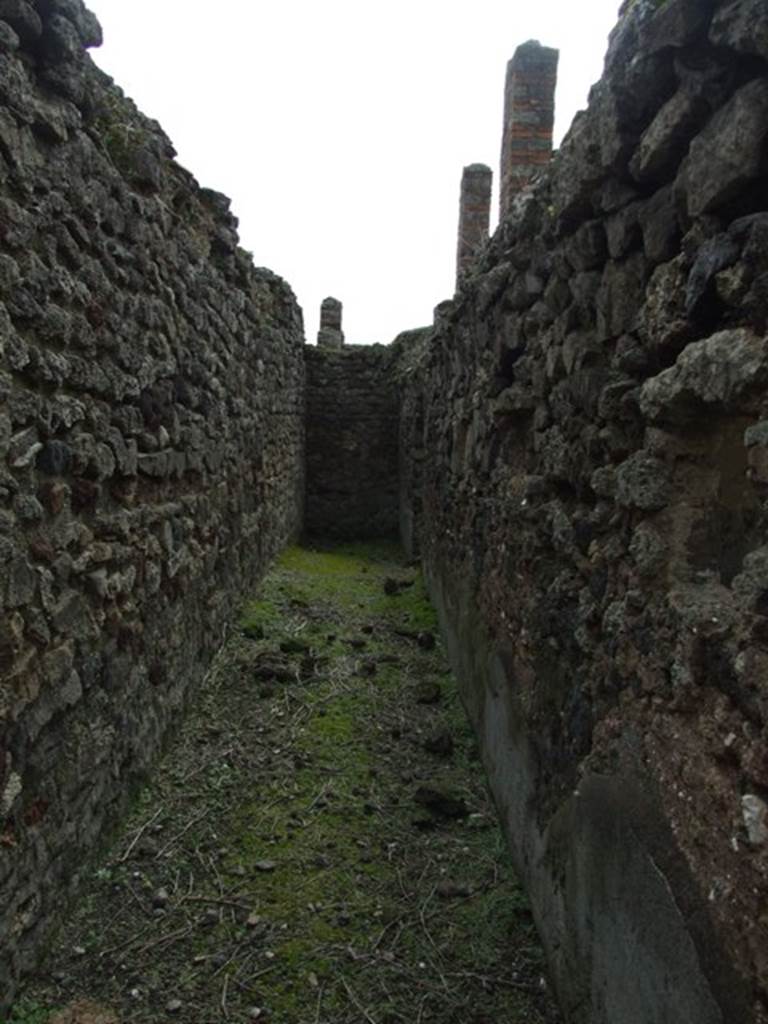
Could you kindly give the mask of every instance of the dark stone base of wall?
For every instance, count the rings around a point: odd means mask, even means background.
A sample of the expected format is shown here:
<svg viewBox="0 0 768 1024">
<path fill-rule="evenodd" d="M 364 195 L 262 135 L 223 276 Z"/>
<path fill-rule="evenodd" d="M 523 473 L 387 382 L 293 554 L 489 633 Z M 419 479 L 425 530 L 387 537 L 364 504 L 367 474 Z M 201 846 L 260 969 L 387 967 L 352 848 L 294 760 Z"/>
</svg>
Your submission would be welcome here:
<svg viewBox="0 0 768 1024">
<path fill-rule="evenodd" d="M 466 709 L 479 740 L 485 770 L 517 873 L 524 881 L 546 949 L 552 981 L 568 1024 L 648 1024 L 652 1022 L 695 1021 L 699 1024 L 746 1024 L 751 1021 L 748 996 L 697 897 L 695 882 L 659 809 L 653 781 L 641 762 L 639 738 L 628 733 L 622 739 L 618 763 L 610 774 L 585 773 L 550 817 L 540 798 L 556 768 L 526 724 L 511 652 L 497 646 L 477 610 L 477 596 L 468 574 L 445 573 L 427 558 L 428 583 Z"/>
</svg>

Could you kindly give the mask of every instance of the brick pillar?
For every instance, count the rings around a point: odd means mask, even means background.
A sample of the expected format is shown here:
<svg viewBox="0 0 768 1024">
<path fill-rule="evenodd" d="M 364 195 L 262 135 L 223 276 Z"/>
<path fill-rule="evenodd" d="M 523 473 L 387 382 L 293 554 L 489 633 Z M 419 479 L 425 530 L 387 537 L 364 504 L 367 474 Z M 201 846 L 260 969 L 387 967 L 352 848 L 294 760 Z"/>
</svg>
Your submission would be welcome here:
<svg viewBox="0 0 768 1024">
<path fill-rule="evenodd" d="M 341 349 L 344 344 L 344 335 L 341 328 L 342 322 L 342 302 L 332 297 L 326 297 L 321 304 L 320 325 L 317 340 L 318 346 L 331 349 Z"/>
<path fill-rule="evenodd" d="M 461 184 L 457 255 L 457 284 L 472 261 L 479 248 L 488 236 L 489 231 L 492 182 L 492 170 L 484 164 L 472 164 L 464 168 Z"/>
<path fill-rule="evenodd" d="M 542 46 L 538 41 L 530 41 L 518 47 L 507 66 L 501 167 L 500 218 L 504 218 L 509 212 L 514 196 L 551 158 L 554 115 L 554 98 L 559 54 L 558 50 Z"/>
</svg>

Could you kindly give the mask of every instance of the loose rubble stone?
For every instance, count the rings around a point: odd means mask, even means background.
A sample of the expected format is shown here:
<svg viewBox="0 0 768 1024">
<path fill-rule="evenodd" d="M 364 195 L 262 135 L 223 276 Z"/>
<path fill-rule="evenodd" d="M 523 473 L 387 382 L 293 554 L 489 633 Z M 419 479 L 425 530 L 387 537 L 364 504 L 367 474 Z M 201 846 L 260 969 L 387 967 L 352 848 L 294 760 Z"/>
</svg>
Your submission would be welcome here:
<svg viewBox="0 0 768 1024">
<path fill-rule="evenodd" d="M 759 797 L 753 794 L 747 794 L 742 797 L 743 818 L 749 841 L 753 846 L 762 846 L 768 843 L 768 805 Z"/>
<path fill-rule="evenodd" d="M 152 901 L 153 905 L 157 908 L 163 908 L 167 906 L 170 901 L 170 895 L 165 888 L 160 888 L 153 894 Z"/>
</svg>

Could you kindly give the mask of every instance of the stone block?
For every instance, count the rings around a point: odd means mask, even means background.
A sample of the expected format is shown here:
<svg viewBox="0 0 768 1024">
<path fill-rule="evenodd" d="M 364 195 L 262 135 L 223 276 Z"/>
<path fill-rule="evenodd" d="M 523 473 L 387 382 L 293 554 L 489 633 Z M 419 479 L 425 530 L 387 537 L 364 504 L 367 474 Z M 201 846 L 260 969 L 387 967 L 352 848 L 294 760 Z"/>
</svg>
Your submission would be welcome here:
<svg viewBox="0 0 768 1024">
<path fill-rule="evenodd" d="M 55 13 L 45 23 L 40 43 L 41 49 L 47 61 L 53 64 L 59 64 L 77 61 L 81 57 L 83 49 L 81 40 L 76 28 L 69 19 Z"/>
<path fill-rule="evenodd" d="M 646 511 L 657 511 L 667 504 L 671 495 L 671 474 L 668 466 L 659 459 L 645 452 L 637 452 L 618 467 L 616 472 L 617 490 L 617 499 L 620 504 Z"/>
<path fill-rule="evenodd" d="M 643 237 L 644 253 L 650 265 L 656 265 L 672 259 L 680 249 L 681 229 L 678 219 L 675 197 L 672 185 L 661 189 L 650 199 L 641 205 L 638 210 L 638 218 Z"/>
<path fill-rule="evenodd" d="M 733 2 L 721 5 L 715 13 L 709 31 L 709 39 L 715 46 L 724 47 L 739 54 L 758 56 L 768 61 L 768 12 L 762 0 L 733 0 Z"/>
<path fill-rule="evenodd" d="M 691 94 L 686 90 L 680 90 L 663 106 L 642 136 L 637 150 L 630 162 L 630 171 L 637 182 L 666 181 L 674 171 L 687 150 L 693 135 L 706 119 L 710 111 L 704 99 Z"/>
<path fill-rule="evenodd" d="M 644 52 L 651 53 L 657 50 L 671 47 L 682 48 L 704 40 L 717 0 L 664 0 L 650 17 L 639 26 L 639 47 Z"/>
<path fill-rule="evenodd" d="M 688 160 L 680 183 L 687 200 L 687 207 L 690 217 L 696 217 L 714 211 L 739 198 L 741 192 L 758 181 L 768 167 L 765 144 L 768 137 L 768 81 L 756 78 L 736 92 L 729 102 L 716 113 L 704 129 L 691 143 Z"/>
<path fill-rule="evenodd" d="M 641 390 L 640 405 L 645 416 L 653 422 L 680 424 L 696 421 L 706 412 L 748 413 L 760 400 L 768 381 L 768 340 L 744 328 L 719 331 L 710 337 L 687 345 L 673 366 L 645 382 Z"/>
<path fill-rule="evenodd" d="M 0 0 L 0 18 L 9 24 L 23 44 L 27 45 L 37 40 L 42 33 L 42 21 L 32 5 L 24 0 Z"/>
<path fill-rule="evenodd" d="M 0 52 L 5 53 L 12 53 L 17 50 L 21 44 L 19 35 L 14 30 L 6 21 L 0 21 Z"/>
</svg>

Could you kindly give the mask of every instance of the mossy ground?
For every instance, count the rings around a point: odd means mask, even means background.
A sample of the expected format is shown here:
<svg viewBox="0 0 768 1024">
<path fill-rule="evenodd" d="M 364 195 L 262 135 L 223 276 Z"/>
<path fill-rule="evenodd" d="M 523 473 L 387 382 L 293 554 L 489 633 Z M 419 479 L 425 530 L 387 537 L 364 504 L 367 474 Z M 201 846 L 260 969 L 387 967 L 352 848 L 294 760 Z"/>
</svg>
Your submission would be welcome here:
<svg viewBox="0 0 768 1024">
<path fill-rule="evenodd" d="M 188 1024 L 266 1020 L 279 1024 L 434 1022 L 541 1024 L 557 1020 L 542 979 L 542 959 L 524 896 L 515 882 L 485 792 L 479 763 L 440 644 L 434 644 L 435 622 L 420 577 L 391 547 L 367 545 L 322 551 L 293 548 L 285 553 L 231 635 L 178 739 L 140 800 L 110 856 L 98 866 L 47 962 L 12 1019 L 20 1024 L 45 1024 L 50 1011 L 84 998 L 112 1008 L 122 1022 L 184 1021 Z M 413 800 L 421 786 L 452 797 L 461 808 L 456 818 Z"/>
</svg>

